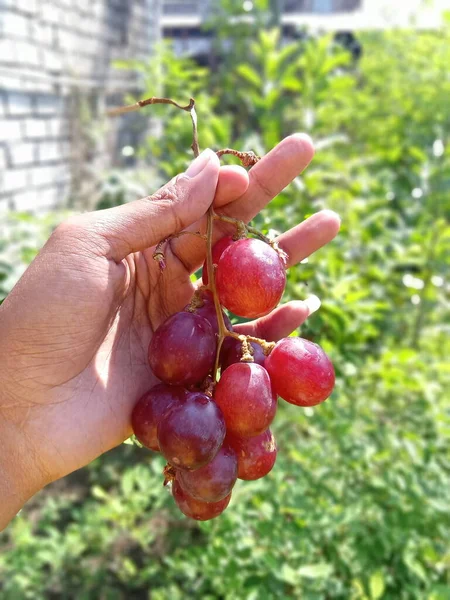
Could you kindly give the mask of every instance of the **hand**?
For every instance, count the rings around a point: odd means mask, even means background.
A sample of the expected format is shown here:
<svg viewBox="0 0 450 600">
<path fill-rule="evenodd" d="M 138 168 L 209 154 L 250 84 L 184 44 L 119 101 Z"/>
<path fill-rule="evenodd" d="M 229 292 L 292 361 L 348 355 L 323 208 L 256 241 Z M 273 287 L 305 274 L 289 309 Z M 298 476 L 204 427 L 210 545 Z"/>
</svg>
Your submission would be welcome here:
<svg viewBox="0 0 450 600">
<path fill-rule="evenodd" d="M 83 466 L 130 436 L 130 413 L 138 397 L 157 382 L 147 362 L 147 348 L 153 332 L 166 317 L 186 306 L 195 290 L 189 276 L 204 262 L 205 242 L 197 237 L 184 235 L 171 241 L 166 248 L 166 268 L 162 274 L 152 257 L 155 244 L 170 235 L 186 228 L 205 231 L 205 214 L 212 201 L 220 212 L 248 221 L 306 167 L 314 154 L 308 136 L 294 135 L 284 140 L 248 172 L 239 167 L 221 167 L 214 153 L 207 150 L 193 162 L 185 174 L 179 175 L 152 196 L 115 208 L 77 216 L 60 225 L 0 308 L 0 438 L 2 442 L 0 461 L 0 530 L 31 495 L 47 484 Z M 280 236 L 279 243 L 289 257 L 289 265 L 295 264 L 332 239 L 339 229 L 339 218 L 331 211 L 322 211 Z M 275 340 L 288 334 L 302 323 L 311 311 L 307 302 L 291 302 L 258 321 L 239 327 L 240 331 Z M 216 229 L 218 238 L 229 230 L 221 222 Z"/>
</svg>

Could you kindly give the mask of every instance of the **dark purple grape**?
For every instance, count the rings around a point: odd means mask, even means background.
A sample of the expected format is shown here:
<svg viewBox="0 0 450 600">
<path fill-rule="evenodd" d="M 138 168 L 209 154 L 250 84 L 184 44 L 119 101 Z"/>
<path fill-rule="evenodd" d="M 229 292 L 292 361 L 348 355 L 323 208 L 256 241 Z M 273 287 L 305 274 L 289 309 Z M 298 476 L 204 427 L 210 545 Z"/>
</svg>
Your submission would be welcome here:
<svg viewBox="0 0 450 600">
<path fill-rule="evenodd" d="M 242 354 L 242 344 L 240 341 L 230 337 L 226 337 L 223 343 L 221 351 L 221 361 L 220 361 L 222 372 L 232 364 L 241 362 Z M 254 342 L 250 342 L 250 345 L 253 350 L 253 362 L 262 366 L 264 366 L 265 359 L 266 357 L 260 344 Z"/>
<path fill-rule="evenodd" d="M 189 312 L 179 312 L 168 318 L 155 332 L 150 343 L 148 353 L 150 366 L 157 377 L 167 384 L 188 386 L 202 381 L 208 374 L 214 365 L 216 346 L 216 339 L 210 324 L 207 320 L 200 316 Z"/>
<path fill-rule="evenodd" d="M 182 403 L 173 405 L 163 414 L 157 428 L 157 435 L 160 451 L 171 465 L 179 469 L 193 470 L 198 469 L 211 461 L 220 449 L 226 432 L 223 414 L 215 402 L 208 396 L 200 392 L 191 392 Z"/>
<path fill-rule="evenodd" d="M 217 502 L 221 500 L 230 493 L 237 479 L 237 459 L 234 450 L 224 444 L 212 461 L 206 465 L 194 471 L 177 471 L 176 478 L 183 490 L 194 499 L 206 502 Z"/>
<path fill-rule="evenodd" d="M 131 420 L 133 431 L 137 438 L 143 445 L 152 450 L 159 451 L 159 447 L 157 439 L 157 426 L 162 415 L 172 404 L 181 402 L 187 398 L 188 392 L 186 389 L 176 386 L 172 386 L 162 383 L 153 387 L 140 398 L 133 409 Z"/>
<path fill-rule="evenodd" d="M 217 336 L 219 332 L 216 309 L 213 302 L 205 302 L 203 306 L 196 309 L 195 313 L 206 319 L 210 324 L 214 332 Z M 225 326 L 228 331 L 232 331 L 232 325 L 227 315 L 222 311 Z"/>
<path fill-rule="evenodd" d="M 208 291 L 201 291 L 199 300 L 203 302 L 202 305 L 194 308 L 193 312 L 206 319 L 210 324 L 215 334 L 218 336 L 219 330 L 216 311 L 212 294 Z M 232 331 L 232 325 L 227 315 L 222 311 L 225 327 L 230 331 Z M 192 312 L 189 305 L 183 309 L 186 311 Z"/>
<path fill-rule="evenodd" d="M 176 480 L 173 482 L 172 493 L 177 505 L 183 514 L 190 518 L 201 521 L 204 521 L 212 519 L 220 515 L 227 507 L 231 498 L 231 493 L 221 500 L 217 502 L 207 503 L 193 498 L 186 494 Z"/>
</svg>

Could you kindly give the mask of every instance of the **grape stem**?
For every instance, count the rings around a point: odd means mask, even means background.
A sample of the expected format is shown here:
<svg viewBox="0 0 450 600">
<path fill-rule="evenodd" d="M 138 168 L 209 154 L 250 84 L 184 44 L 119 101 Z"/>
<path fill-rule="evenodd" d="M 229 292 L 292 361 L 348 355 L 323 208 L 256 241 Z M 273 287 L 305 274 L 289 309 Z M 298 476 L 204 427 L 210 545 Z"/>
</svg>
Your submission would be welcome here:
<svg viewBox="0 0 450 600">
<path fill-rule="evenodd" d="M 261 345 L 265 354 L 269 354 L 275 344 L 253 336 L 240 334 L 226 329 L 222 309 L 216 287 L 214 268 L 212 257 L 213 233 L 214 221 L 218 220 L 235 225 L 237 236 L 241 238 L 249 234 L 254 235 L 275 249 L 284 261 L 285 256 L 282 250 L 278 248 L 276 242 L 242 221 L 225 215 L 215 213 L 212 203 L 207 212 L 207 229 L 206 236 L 198 232 L 183 231 L 168 237 L 158 243 L 152 257 L 159 263 L 161 271 L 165 269 L 165 262 L 164 247 L 167 242 L 182 235 L 191 234 L 206 240 L 206 257 L 209 285 L 200 288 L 212 292 L 218 324 L 218 343 L 212 380 L 208 388 L 209 394 L 217 380 L 221 348 L 225 338 L 229 336 L 242 342 L 243 359 L 251 361 L 252 357 L 250 351 L 249 342 L 254 342 Z M 191 98 L 189 104 L 184 106 L 169 98 L 151 97 L 131 105 L 113 108 L 107 112 L 107 116 L 116 116 L 139 110 L 146 106 L 156 104 L 169 104 L 189 113 L 191 118 L 193 131 L 193 141 L 191 146 L 195 158 L 200 154 L 198 139 L 197 115 L 195 108 L 195 100 Z M 216 152 L 218 157 L 229 154 L 239 158 L 244 167 L 253 167 L 260 159 L 253 151 L 243 152 L 228 148 Z M 173 467 L 167 466 L 164 471 L 165 479 L 165 485 L 174 478 Z M 195 308 L 193 303 L 191 308 Z"/>
<path fill-rule="evenodd" d="M 219 299 L 216 287 L 214 268 L 212 257 L 213 227 L 214 223 L 214 214 L 213 205 L 211 205 L 207 212 L 207 243 L 206 254 L 207 270 L 209 282 L 209 288 L 212 294 L 218 323 L 218 337 L 216 357 L 214 367 L 212 378 L 214 383 L 217 381 L 217 375 L 219 364 L 221 348 L 226 335 L 230 333 L 225 326 L 222 309 Z"/>
<path fill-rule="evenodd" d="M 115 107 L 107 111 L 107 116 L 111 117 L 118 116 L 139 110 L 149 105 L 162 104 L 172 105 L 179 109 L 190 113 L 193 129 L 193 142 L 191 147 L 196 158 L 199 154 L 198 132 L 197 121 L 197 116 L 195 108 L 195 99 L 191 98 L 189 104 L 185 106 L 180 104 L 169 98 L 151 97 L 126 106 Z M 252 151 L 244 152 L 229 148 L 225 148 L 217 151 L 216 153 L 219 158 L 225 155 L 232 155 L 238 158 L 244 167 L 250 167 L 257 163 L 261 158 Z"/>
<path fill-rule="evenodd" d="M 216 153 L 219 158 L 226 154 L 232 155 L 238 158 L 241 162 L 244 167 L 251 167 L 255 165 L 261 158 L 251 151 L 244 152 L 229 148 L 228 148 L 217 151 Z"/>
<path fill-rule="evenodd" d="M 259 344 L 262 348 L 265 354 L 268 355 L 276 345 L 275 342 L 269 342 L 261 338 L 260 338 L 246 334 L 240 334 L 227 330 L 226 331 L 226 336 L 228 336 L 238 340 L 242 342 L 246 341 L 253 342 Z"/>
<path fill-rule="evenodd" d="M 206 235 L 202 234 L 199 232 L 185 231 L 181 231 L 166 238 L 159 242 L 156 246 L 152 256 L 154 260 L 158 262 L 160 266 L 161 271 L 165 269 L 165 260 L 164 247 L 170 240 L 175 239 L 183 235 L 193 235 L 201 239 L 206 241 Z"/>
<path fill-rule="evenodd" d="M 217 220 L 234 225 L 236 228 L 236 234 L 238 239 L 245 237 L 248 234 L 252 235 L 271 246 L 278 254 L 285 265 L 287 262 L 287 254 L 280 248 L 275 240 L 271 239 L 255 228 L 241 220 L 230 217 L 226 215 L 220 214 L 214 212 L 213 215 L 214 219 Z"/>
<path fill-rule="evenodd" d="M 193 142 L 191 147 L 194 153 L 194 156 L 198 156 L 199 152 L 198 136 L 197 131 L 197 117 L 195 109 L 195 100 L 191 97 L 189 104 L 185 106 L 182 105 L 169 98 L 152 97 L 147 99 L 139 101 L 131 105 L 116 107 L 107 111 L 107 116 L 116 116 L 139 110 L 145 106 L 157 104 L 170 104 L 181 110 L 189 112 L 190 114 L 193 127 Z"/>
<path fill-rule="evenodd" d="M 176 472 L 174 468 L 174 467 L 167 463 L 163 470 L 164 480 L 163 486 L 164 485 L 165 486 L 171 483 L 175 480 Z"/>
<path fill-rule="evenodd" d="M 226 337 L 231 337 L 240 341 L 243 343 L 247 341 L 252 341 L 261 345 L 265 354 L 268 355 L 276 344 L 253 336 L 240 334 L 228 330 L 225 325 L 222 309 L 216 287 L 214 267 L 212 256 L 213 230 L 215 215 L 212 204 L 207 211 L 207 244 L 206 255 L 207 269 L 209 284 L 206 289 L 210 290 L 212 294 L 214 302 L 218 324 L 218 335 L 217 350 L 212 379 L 214 383 L 217 382 L 217 374 L 219 366 L 221 348 Z"/>
<path fill-rule="evenodd" d="M 226 215 L 220 214 L 214 212 L 212 217 L 216 220 L 219 220 L 227 223 L 232 224 L 236 227 L 239 237 L 244 237 L 248 233 L 254 235 L 266 243 L 272 246 L 276 243 L 272 240 L 255 228 L 251 226 L 246 224 L 244 221 L 230 217 Z"/>
</svg>

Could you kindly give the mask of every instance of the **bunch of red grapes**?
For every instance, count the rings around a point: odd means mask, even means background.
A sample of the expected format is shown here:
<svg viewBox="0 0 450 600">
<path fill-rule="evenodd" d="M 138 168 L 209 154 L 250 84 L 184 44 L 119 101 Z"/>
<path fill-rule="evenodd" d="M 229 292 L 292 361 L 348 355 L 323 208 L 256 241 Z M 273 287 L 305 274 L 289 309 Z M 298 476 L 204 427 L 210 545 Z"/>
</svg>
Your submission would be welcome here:
<svg viewBox="0 0 450 600">
<path fill-rule="evenodd" d="M 276 460 L 277 448 L 270 426 L 276 414 L 278 396 L 292 404 L 304 407 L 314 406 L 326 400 L 332 391 L 335 379 L 333 365 L 323 350 L 311 341 L 297 337 L 283 338 L 275 344 L 235 334 L 227 316 L 222 312 L 223 322 L 227 330 L 219 355 L 220 378 L 217 382 L 215 365 L 220 331 L 217 314 L 205 264 L 203 270 L 203 287 L 183 311 L 172 315 L 155 331 L 149 347 L 149 362 L 154 374 L 162 381 L 138 400 L 132 415 L 132 426 L 137 439 L 148 448 L 162 453 L 168 463 L 164 473 L 172 484 L 172 493 L 177 505 L 185 515 L 197 520 L 207 520 L 219 516 L 228 506 L 236 479 L 255 480 L 269 474 Z M 235 241 L 232 237 L 223 237 L 212 249 L 216 293 L 221 305 L 236 315 L 245 318 L 256 318 L 270 313 L 278 304 L 285 289 L 286 273 L 284 255 L 276 246 L 255 238 L 246 238 Z"/>
</svg>

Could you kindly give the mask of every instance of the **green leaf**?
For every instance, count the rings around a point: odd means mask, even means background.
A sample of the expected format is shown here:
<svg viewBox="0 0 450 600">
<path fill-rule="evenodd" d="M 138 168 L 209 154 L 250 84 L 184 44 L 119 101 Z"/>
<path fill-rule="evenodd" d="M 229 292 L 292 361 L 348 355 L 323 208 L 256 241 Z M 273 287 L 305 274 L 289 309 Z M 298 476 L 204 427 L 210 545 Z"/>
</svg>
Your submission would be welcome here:
<svg viewBox="0 0 450 600">
<path fill-rule="evenodd" d="M 422 564 L 413 556 L 407 552 L 403 555 L 403 561 L 411 572 L 415 574 L 418 578 L 425 582 L 429 580 L 428 579 L 427 574 Z"/>
<path fill-rule="evenodd" d="M 369 587 L 372 600 L 377 600 L 382 597 L 385 589 L 385 585 L 384 576 L 382 571 L 377 571 L 371 575 L 369 582 Z"/>
<path fill-rule="evenodd" d="M 109 496 L 108 493 L 99 486 L 95 485 L 92 489 L 91 491 L 93 496 L 98 499 L 103 500 L 108 500 Z"/>
<path fill-rule="evenodd" d="M 441 584 L 437 584 L 432 587 L 431 593 L 427 596 L 427 600 L 450 600 L 450 585 Z"/>
<path fill-rule="evenodd" d="M 277 577 L 283 581 L 291 585 L 296 585 L 298 581 L 298 572 L 287 564 L 283 564 L 279 573 Z"/>
<path fill-rule="evenodd" d="M 240 64 L 236 69 L 238 74 L 242 77 L 249 83 L 253 85 L 257 88 L 262 88 L 262 80 L 260 76 L 250 65 L 246 64 Z"/>
<path fill-rule="evenodd" d="M 298 575 L 306 578 L 315 579 L 326 578 L 330 576 L 333 571 L 333 566 L 327 563 L 319 563 L 311 565 L 306 565 L 302 567 L 298 570 Z"/>
</svg>

